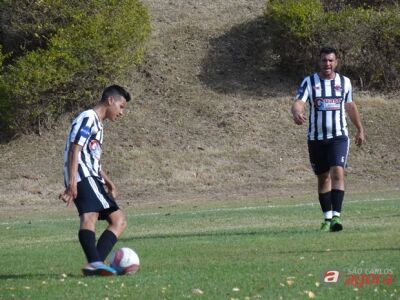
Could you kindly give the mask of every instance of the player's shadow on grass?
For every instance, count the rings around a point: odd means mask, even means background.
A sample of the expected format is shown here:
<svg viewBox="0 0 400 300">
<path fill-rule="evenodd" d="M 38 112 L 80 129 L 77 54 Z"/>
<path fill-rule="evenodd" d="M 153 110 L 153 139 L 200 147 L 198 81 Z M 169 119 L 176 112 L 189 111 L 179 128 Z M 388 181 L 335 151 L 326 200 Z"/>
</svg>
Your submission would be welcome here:
<svg viewBox="0 0 400 300">
<path fill-rule="evenodd" d="M 281 73 L 277 64 L 278 57 L 273 54 L 271 46 L 271 29 L 268 21 L 263 17 L 259 17 L 249 22 L 237 25 L 224 34 L 210 40 L 210 48 L 207 56 L 203 62 L 201 71 L 198 77 L 205 85 L 218 92 L 232 94 L 242 93 L 248 96 L 271 97 L 282 95 L 287 95 L 287 92 L 295 89 L 296 81 Z"/>
<path fill-rule="evenodd" d="M 277 231 L 263 230 L 258 231 L 240 232 L 235 231 L 229 232 L 209 232 L 187 233 L 160 234 L 151 234 L 143 236 L 137 236 L 122 238 L 119 240 L 122 241 L 144 240 L 151 239 L 164 239 L 185 238 L 208 237 L 215 237 L 238 236 L 244 236 L 267 235 L 278 235 L 282 237 L 284 235 L 290 236 L 294 234 L 305 234 L 304 230 L 300 230 L 292 229 L 294 230 Z M 400 249 L 399 247 L 384 247 L 382 248 L 375 248 L 367 249 L 357 248 L 341 249 L 340 252 L 358 252 L 395 251 L 399 251 Z M 280 251 L 275 253 L 286 254 L 294 254 L 298 253 L 300 254 L 305 252 L 310 253 L 325 253 L 328 251 L 325 249 L 320 250 L 312 249 L 300 249 L 298 250 L 294 250 Z M 315 233 L 320 235 L 320 232 Z"/>
<path fill-rule="evenodd" d="M 161 234 L 152 234 L 141 236 L 137 236 L 122 238 L 119 240 L 124 241 L 143 240 L 152 239 L 164 239 L 185 238 L 208 237 L 215 237 L 238 236 L 244 236 L 269 235 L 274 236 L 274 235 L 282 237 L 283 236 L 291 236 L 294 234 L 301 234 L 310 233 L 303 230 L 292 229 L 294 230 L 275 231 L 267 230 L 252 231 L 242 232 L 238 231 L 224 232 L 205 232 L 183 233 Z M 351 248 L 347 249 L 341 249 L 340 252 L 358 252 L 381 251 L 399 251 L 400 249 L 399 247 L 386 247 L 382 248 L 361 249 L 359 248 L 355 249 Z M 279 251 L 279 253 L 285 253 L 289 254 L 302 253 L 306 251 L 310 253 L 323 253 L 328 252 L 324 249 L 320 250 L 310 249 L 305 250 L 300 248 L 299 250 L 295 250 Z M 320 232 L 316 232 L 316 234 L 321 234 Z"/>
<path fill-rule="evenodd" d="M 62 279 L 61 274 L 39 273 L 26 273 L 24 274 L 0 274 L 0 281 L 2 280 L 15 279 L 41 279 L 45 280 L 46 279 Z M 81 278 L 82 276 L 83 275 L 71 274 L 66 274 L 66 278 Z"/>
<path fill-rule="evenodd" d="M 267 235 L 267 234 L 272 235 L 277 235 L 281 236 L 285 234 L 289 235 L 302 233 L 303 231 L 298 230 L 294 229 L 295 230 L 281 231 L 261 231 L 261 230 L 241 232 L 242 231 L 229 231 L 207 232 L 200 232 L 178 233 L 152 234 L 144 235 L 140 236 L 122 237 L 120 241 L 145 240 L 150 239 L 164 239 L 185 238 L 208 237 L 244 236 Z"/>
</svg>

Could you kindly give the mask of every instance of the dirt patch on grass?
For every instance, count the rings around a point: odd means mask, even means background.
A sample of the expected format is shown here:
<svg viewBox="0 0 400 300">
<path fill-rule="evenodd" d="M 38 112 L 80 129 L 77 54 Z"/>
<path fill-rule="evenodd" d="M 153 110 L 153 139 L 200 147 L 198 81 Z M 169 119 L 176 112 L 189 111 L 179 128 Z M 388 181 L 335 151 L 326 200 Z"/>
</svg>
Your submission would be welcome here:
<svg viewBox="0 0 400 300">
<path fill-rule="evenodd" d="M 134 97 L 134 102 L 129 104 L 125 117 L 118 122 L 106 124 L 103 167 L 108 171 L 120 190 L 120 201 L 123 206 L 180 201 L 200 201 L 280 196 L 285 198 L 304 193 L 314 194 L 315 179 L 309 167 L 305 136 L 307 128 L 295 126 L 288 111 L 300 78 L 295 80 L 281 74 L 269 45 L 268 26 L 262 17 L 265 1 L 234 0 L 230 1 L 165 1 L 147 0 L 143 2 L 150 8 L 153 30 L 144 63 L 138 70 L 133 70 L 118 83 L 129 87 Z M 25 136 L 6 144 L 0 145 L 0 206 L 8 208 L 26 206 L 45 207 L 60 206 L 57 195 L 63 188 L 62 172 L 64 143 L 71 116 L 64 116 L 57 127 L 39 136 Z M 359 191 L 394 190 L 399 189 L 400 165 L 397 153 L 400 140 L 398 114 L 400 106 L 397 98 L 356 93 L 355 97 L 359 104 L 367 133 L 368 143 L 359 149 L 352 145 L 347 176 L 347 188 L 350 193 Z"/>
</svg>

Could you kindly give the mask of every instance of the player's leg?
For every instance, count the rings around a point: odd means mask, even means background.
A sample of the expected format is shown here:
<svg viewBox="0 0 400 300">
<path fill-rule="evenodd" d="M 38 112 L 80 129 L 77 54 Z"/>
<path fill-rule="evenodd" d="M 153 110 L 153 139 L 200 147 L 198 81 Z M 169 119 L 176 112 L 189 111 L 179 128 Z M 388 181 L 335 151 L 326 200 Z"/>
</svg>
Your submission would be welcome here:
<svg viewBox="0 0 400 300">
<path fill-rule="evenodd" d="M 330 154 L 331 177 L 332 183 L 332 200 L 333 216 L 331 224 L 331 231 L 341 231 L 343 228 L 342 224 L 341 215 L 342 206 L 344 198 L 345 191 L 344 170 L 347 160 L 349 148 L 349 143 L 347 137 L 341 137 L 334 140 L 330 149 L 331 153 Z"/>
<path fill-rule="evenodd" d="M 97 244 L 97 248 L 99 255 L 100 259 L 104 261 L 116 243 L 118 239 L 123 233 L 127 226 L 127 222 L 125 217 L 121 210 L 117 210 L 108 215 L 107 220 L 109 224 L 107 228 L 102 234 L 99 239 Z"/>
<path fill-rule="evenodd" d="M 332 167 L 331 171 L 332 185 L 332 201 L 333 215 L 331 225 L 330 227 L 331 231 L 341 231 L 343 228 L 341 217 L 341 213 L 342 205 L 344 198 L 344 169 L 341 167 Z"/>
<path fill-rule="evenodd" d="M 99 213 L 95 212 L 88 212 L 90 213 L 85 213 L 80 216 L 80 228 L 78 236 L 82 248 L 86 256 L 88 263 L 82 270 L 83 274 L 87 276 L 99 275 L 102 276 L 108 276 L 116 274 L 115 270 L 105 265 L 101 259 L 97 250 L 96 245 L 95 228 Z"/>
<path fill-rule="evenodd" d="M 95 212 L 91 212 L 87 213 L 83 213 L 80 217 L 80 229 L 78 235 L 81 246 L 86 256 L 88 263 L 95 262 L 100 260 L 96 246 L 95 225 L 99 214 Z"/>
<path fill-rule="evenodd" d="M 324 220 L 321 225 L 321 230 L 324 231 L 329 231 L 330 229 L 332 214 L 331 181 L 330 172 L 328 171 L 317 175 L 318 181 L 318 195 L 321 208 L 322 212 L 323 212 Z"/>
<path fill-rule="evenodd" d="M 87 188 L 84 192 L 85 196 L 84 200 L 79 202 L 82 207 L 80 211 L 96 211 L 99 220 L 107 220 L 109 224 L 108 228 L 101 235 L 95 248 L 98 255 L 98 260 L 103 262 L 116 242 L 117 239 L 125 228 L 126 224 L 125 218 L 115 201 L 107 192 L 104 187 L 104 183 L 96 178 L 90 177 L 81 181 L 87 182 Z"/>
<path fill-rule="evenodd" d="M 318 193 L 321 194 L 327 193 L 331 191 L 332 187 L 332 182 L 331 175 L 330 171 L 326 171 L 320 174 L 317 174 L 318 184 Z"/>
<path fill-rule="evenodd" d="M 106 266 L 99 256 L 96 246 L 96 234 L 95 236 L 96 223 L 100 215 L 100 211 L 104 210 L 104 206 L 107 206 L 104 197 L 99 197 L 101 196 L 98 189 L 98 184 L 96 184 L 96 179 L 90 178 L 83 178 L 78 184 L 78 195 L 74 203 L 78 210 L 80 218 L 80 229 L 78 235 L 79 241 L 87 259 L 88 263 L 81 271 L 86 275 L 98 275 L 107 276 L 116 274 L 116 271 L 108 266 Z"/>
<path fill-rule="evenodd" d="M 339 166 L 338 166 L 331 168 L 332 191 L 332 200 L 333 216 L 340 216 L 342 205 L 344 198 L 345 189 L 344 180 L 344 168 Z"/>
<path fill-rule="evenodd" d="M 309 155 L 312 168 L 317 177 L 318 183 L 318 197 L 323 214 L 324 220 L 321 225 L 321 231 L 330 231 L 330 223 L 332 216 L 331 189 L 331 180 L 329 171 L 329 167 L 326 156 L 325 146 L 322 142 L 316 141 L 310 141 L 308 144 Z"/>
</svg>

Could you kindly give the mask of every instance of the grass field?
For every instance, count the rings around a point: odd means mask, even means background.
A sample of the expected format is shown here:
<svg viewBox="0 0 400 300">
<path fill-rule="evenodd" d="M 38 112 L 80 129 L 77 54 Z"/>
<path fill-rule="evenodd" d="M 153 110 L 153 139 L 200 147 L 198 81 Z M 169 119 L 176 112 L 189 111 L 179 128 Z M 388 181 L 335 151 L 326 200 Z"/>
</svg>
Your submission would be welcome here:
<svg viewBox="0 0 400 300">
<path fill-rule="evenodd" d="M 2 219 L 0 223 L 0 255 L 2 259 L 0 273 L 0 299 L 188 299 L 349 299 L 400 299 L 398 275 L 399 271 L 400 220 L 398 209 L 400 194 L 391 194 L 381 198 L 360 196 L 348 197 L 345 207 L 344 224 L 345 230 L 339 233 L 322 233 L 317 230 L 321 222 L 319 207 L 311 200 L 255 200 L 244 203 L 230 202 L 207 203 L 197 206 L 180 205 L 167 207 L 139 208 L 134 211 L 126 210 L 130 224 L 124 236 L 116 245 L 134 248 L 141 258 L 141 270 L 136 275 L 99 278 L 84 278 L 80 272 L 84 259 L 76 235 L 78 222 L 73 210 L 62 210 L 52 213 L 18 214 L 16 218 Z M 381 282 L 357 287 L 344 284 L 350 273 L 371 274 L 392 272 L 394 280 L 391 284 Z M 342 277 L 337 284 L 323 283 L 322 274 L 328 270 L 339 270 Z M 106 224 L 100 223 L 98 231 Z"/>
</svg>

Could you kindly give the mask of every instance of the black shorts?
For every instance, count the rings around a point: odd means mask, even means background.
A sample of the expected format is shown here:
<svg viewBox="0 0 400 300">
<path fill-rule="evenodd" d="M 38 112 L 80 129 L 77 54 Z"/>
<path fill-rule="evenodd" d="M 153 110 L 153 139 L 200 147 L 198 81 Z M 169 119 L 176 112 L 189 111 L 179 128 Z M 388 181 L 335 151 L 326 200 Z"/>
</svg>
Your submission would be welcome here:
<svg viewBox="0 0 400 300">
<path fill-rule="evenodd" d="M 103 220 L 107 219 L 110 214 L 115 211 L 120 209 L 116 203 L 112 198 L 105 190 L 104 185 L 98 178 L 94 177 L 88 177 L 82 179 L 77 185 L 78 195 L 74 202 L 80 215 L 84 213 L 95 212 L 99 212 L 99 220 Z"/>
<path fill-rule="evenodd" d="M 330 170 L 331 167 L 338 166 L 345 168 L 347 161 L 349 150 L 349 141 L 347 136 L 341 136 L 330 139 L 321 141 L 308 141 L 308 146 L 310 161 L 313 171 L 317 175 L 324 173 Z"/>
</svg>

